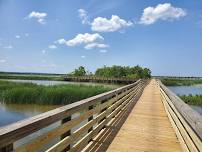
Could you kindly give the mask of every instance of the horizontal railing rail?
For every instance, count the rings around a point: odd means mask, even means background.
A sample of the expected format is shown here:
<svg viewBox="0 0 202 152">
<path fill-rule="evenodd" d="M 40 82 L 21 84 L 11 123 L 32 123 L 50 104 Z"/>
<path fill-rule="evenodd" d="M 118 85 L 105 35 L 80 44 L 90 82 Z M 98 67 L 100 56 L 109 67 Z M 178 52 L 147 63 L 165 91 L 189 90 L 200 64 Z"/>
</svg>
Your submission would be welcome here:
<svg viewBox="0 0 202 152">
<path fill-rule="evenodd" d="M 94 96 L 62 107 L 58 108 L 24 120 L 15 123 L 4 127 L 0 128 L 0 151 L 13 151 L 17 152 L 40 151 L 46 151 L 50 152 L 54 151 L 79 151 L 87 145 L 89 141 L 93 138 L 98 134 L 100 130 L 104 129 L 117 114 L 121 112 L 125 107 L 125 109 L 133 103 L 135 99 L 139 98 L 148 80 L 138 80 L 137 82 L 119 88 L 111 91 Z M 35 138 L 30 139 L 29 136 L 33 136 Z M 41 130 L 46 129 L 46 132 Z M 52 128 L 51 126 L 55 124 Z M 55 140 L 55 142 L 51 141 Z"/>
<path fill-rule="evenodd" d="M 198 152 L 202 152 L 202 116 L 194 110 L 171 91 L 159 81 L 158 80 L 159 84 L 161 93 L 164 105 L 172 124 L 175 130 L 180 141 L 184 151 Z"/>
</svg>

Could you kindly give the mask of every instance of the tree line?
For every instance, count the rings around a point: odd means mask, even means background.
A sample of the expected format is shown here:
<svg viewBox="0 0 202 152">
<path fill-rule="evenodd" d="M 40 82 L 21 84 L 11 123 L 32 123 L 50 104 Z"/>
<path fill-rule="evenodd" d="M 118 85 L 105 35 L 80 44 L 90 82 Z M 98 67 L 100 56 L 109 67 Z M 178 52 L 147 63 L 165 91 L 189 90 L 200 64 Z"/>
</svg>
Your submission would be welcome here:
<svg viewBox="0 0 202 152">
<path fill-rule="evenodd" d="M 115 65 L 111 66 L 105 66 L 96 70 L 94 74 L 85 69 L 85 67 L 81 66 L 77 68 L 72 72 L 69 74 L 67 75 L 74 76 L 95 76 L 100 77 L 117 78 L 132 78 L 136 79 L 143 78 L 150 78 L 151 76 L 151 70 L 148 68 L 144 68 L 139 66 L 139 65 L 131 67 L 129 66 L 120 66 Z"/>
</svg>

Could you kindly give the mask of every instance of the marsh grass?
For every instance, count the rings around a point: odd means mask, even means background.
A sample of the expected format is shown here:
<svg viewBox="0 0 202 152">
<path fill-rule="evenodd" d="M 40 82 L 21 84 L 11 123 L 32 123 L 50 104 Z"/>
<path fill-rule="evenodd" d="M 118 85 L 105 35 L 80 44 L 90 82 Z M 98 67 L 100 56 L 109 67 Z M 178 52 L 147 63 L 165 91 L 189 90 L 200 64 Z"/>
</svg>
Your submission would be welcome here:
<svg viewBox="0 0 202 152">
<path fill-rule="evenodd" d="M 49 75 L 45 76 L 41 75 L 30 75 L 32 74 L 28 75 L 16 75 L 18 74 L 14 75 L 4 74 L 0 74 L 0 79 L 13 79 L 28 80 L 53 80 L 58 81 L 62 81 L 65 79 L 61 76 L 53 76 Z"/>
<path fill-rule="evenodd" d="M 193 85 L 202 84 L 202 80 L 194 80 L 180 79 L 161 79 L 162 83 L 167 86 L 189 86 Z"/>
<path fill-rule="evenodd" d="M 183 95 L 179 97 L 186 103 L 192 105 L 202 106 L 202 95 L 193 95 L 189 94 L 191 95 Z"/>
<path fill-rule="evenodd" d="M 35 84 L 31 83 L 21 83 L 4 81 L 0 81 L 0 101 L 5 102 L 3 103 L 28 104 L 49 105 L 63 105 L 72 103 L 92 96 L 108 91 L 110 91 L 112 88 L 104 86 L 98 85 L 99 86 L 85 85 L 81 85 L 83 84 L 77 85 L 69 84 L 65 85 L 45 86 Z"/>
</svg>

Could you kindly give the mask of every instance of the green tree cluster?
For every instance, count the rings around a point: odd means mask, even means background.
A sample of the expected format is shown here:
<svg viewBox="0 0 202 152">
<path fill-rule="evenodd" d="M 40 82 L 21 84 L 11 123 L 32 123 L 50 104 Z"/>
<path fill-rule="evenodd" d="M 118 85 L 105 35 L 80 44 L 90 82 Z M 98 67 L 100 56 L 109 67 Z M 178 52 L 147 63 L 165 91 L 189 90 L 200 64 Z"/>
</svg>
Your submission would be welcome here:
<svg viewBox="0 0 202 152">
<path fill-rule="evenodd" d="M 143 68 L 139 66 L 138 65 L 133 67 L 125 66 L 117 66 L 115 65 L 111 67 L 104 66 L 103 68 L 98 68 L 95 73 L 96 76 L 105 77 L 122 78 L 150 78 L 151 76 L 151 70 L 147 68 Z"/>
<path fill-rule="evenodd" d="M 146 68 L 143 68 L 139 66 L 138 65 L 133 67 L 125 66 L 119 66 L 115 65 L 111 67 L 109 67 L 105 66 L 97 69 L 94 75 L 98 77 L 118 78 L 133 78 L 137 79 L 142 78 L 149 78 L 151 77 L 151 73 L 150 69 Z M 79 67 L 73 71 L 70 75 L 76 76 L 80 76 L 93 75 L 93 74 L 85 69 L 85 67 L 81 66 Z"/>
<path fill-rule="evenodd" d="M 84 76 L 88 73 L 87 72 L 85 68 L 86 67 L 81 66 L 79 67 L 73 71 L 70 75 L 77 76 Z"/>
</svg>

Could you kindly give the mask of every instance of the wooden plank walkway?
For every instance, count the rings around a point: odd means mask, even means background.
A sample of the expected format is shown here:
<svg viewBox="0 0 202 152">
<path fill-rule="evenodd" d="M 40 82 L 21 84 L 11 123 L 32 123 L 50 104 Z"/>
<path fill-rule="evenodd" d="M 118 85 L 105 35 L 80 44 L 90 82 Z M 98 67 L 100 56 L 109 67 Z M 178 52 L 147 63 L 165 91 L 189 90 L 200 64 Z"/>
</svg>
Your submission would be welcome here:
<svg viewBox="0 0 202 152">
<path fill-rule="evenodd" d="M 175 152 L 182 151 L 180 144 L 173 129 L 165 111 L 163 104 L 161 100 L 160 91 L 155 80 L 152 80 L 145 89 L 142 95 L 132 110 L 127 119 L 108 148 L 107 152 L 137 152 L 141 151 L 148 152 L 152 151 L 159 152 Z"/>
</svg>

